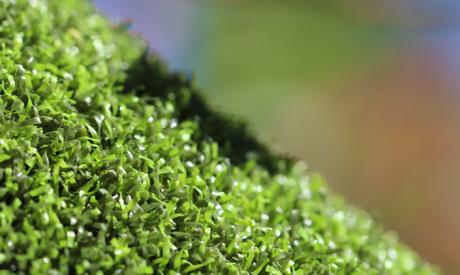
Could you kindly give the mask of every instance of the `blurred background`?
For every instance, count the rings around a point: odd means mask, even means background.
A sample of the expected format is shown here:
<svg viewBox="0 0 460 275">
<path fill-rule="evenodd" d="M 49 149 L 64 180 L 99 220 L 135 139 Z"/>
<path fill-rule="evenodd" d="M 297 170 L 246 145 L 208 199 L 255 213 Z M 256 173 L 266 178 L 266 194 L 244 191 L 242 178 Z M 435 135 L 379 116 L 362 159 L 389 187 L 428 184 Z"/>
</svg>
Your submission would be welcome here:
<svg viewBox="0 0 460 275">
<path fill-rule="evenodd" d="M 199 85 L 216 108 L 249 121 L 252 130 L 279 152 L 295 156 L 307 162 L 312 170 L 321 172 L 328 180 L 333 190 L 374 215 L 389 229 L 397 231 L 402 240 L 426 259 L 442 267 L 447 274 L 457 274 L 460 266 L 460 0 L 352 0 L 348 1 L 302 0 L 277 1 L 267 0 L 130 0 L 93 0 L 98 8 L 116 22 L 132 20 L 132 30 L 141 33 L 159 55 L 166 60 L 172 69 L 193 72 Z"/>
</svg>

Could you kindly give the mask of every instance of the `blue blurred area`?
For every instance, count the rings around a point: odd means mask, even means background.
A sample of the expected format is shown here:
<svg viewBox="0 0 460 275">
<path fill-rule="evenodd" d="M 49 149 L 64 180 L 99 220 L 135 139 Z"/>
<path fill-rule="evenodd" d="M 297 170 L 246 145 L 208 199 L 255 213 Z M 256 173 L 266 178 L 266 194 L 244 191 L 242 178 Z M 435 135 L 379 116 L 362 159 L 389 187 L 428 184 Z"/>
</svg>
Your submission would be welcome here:
<svg viewBox="0 0 460 275">
<path fill-rule="evenodd" d="M 460 17 L 460 2 L 456 0 L 414 0 L 406 1 L 392 0 L 391 3 L 396 8 L 405 10 L 407 13 L 411 13 L 415 16 L 422 16 L 426 19 L 431 20 L 438 20 L 442 21 L 446 23 L 459 23 Z"/>
<path fill-rule="evenodd" d="M 180 70 L 193 71 L 193 64 L 197 64 L 197 60 L 201 52 L 205 50 L 201 41 L 203 41 L 205 34 L 203 30 L 206 22 L 206 14 L 201 12 L 193 1 L 177 0 L 134 0 L 130 1 L 122 0 L 94 0 L 96 7 L 102 12 L 107 15 L 115 22 L 123 22 L 130 21 L 131 28 L 134 32 L 138 32 L 147 40 L 150 45 L 151 49 L 158 53 L 169 65 L 174 70 Z"/>
</svg>

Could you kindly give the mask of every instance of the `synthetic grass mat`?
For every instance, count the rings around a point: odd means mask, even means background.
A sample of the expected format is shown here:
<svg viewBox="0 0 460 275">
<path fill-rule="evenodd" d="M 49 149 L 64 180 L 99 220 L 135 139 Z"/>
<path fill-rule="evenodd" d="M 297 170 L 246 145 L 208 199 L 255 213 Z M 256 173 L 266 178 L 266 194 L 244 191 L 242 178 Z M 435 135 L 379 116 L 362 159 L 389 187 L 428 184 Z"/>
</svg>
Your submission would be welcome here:
<svg viewBox="0 0 460 275">
<path fill-rule="evenodd" d="M 434 270 L 387 233 L 366 214 L 345 203 L 330 193 L 320 177 L 309 172 L 302 163 L 274 155 L 247 132 L 245 124 L 227 118 L 208 107 L 191 80 L 180 74 L 170 72 L 158 58 L 149 54 L 146 44 L 142 40 L 127 33 L 123 25 L 114 26 L 96 12 L 89 2 L 80 0 L 0 0 L 0 267 L 5 273 L 36 274 L 100 274 L 104 273 L 145 274 L 211 273 L 242 274 L 433 274 Z"/>
</svg>

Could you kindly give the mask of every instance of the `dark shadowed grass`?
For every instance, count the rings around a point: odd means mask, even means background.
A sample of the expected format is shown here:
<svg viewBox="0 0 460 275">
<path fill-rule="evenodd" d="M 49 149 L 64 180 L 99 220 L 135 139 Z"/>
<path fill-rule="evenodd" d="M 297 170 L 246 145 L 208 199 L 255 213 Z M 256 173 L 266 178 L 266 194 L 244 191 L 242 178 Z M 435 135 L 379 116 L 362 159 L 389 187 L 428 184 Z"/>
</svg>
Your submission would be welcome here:
<svg viewBox="0 0 460 275">
<path fill-rule="evenodd" d="M 175 103 L 175 116 L 181 121 L 186 121 L 191 119 L 198 120 L 199 130 L 194 137 L 196 141 L 207 139 L 213 140 L 219 143 L 221 155 L 229 158 L 234 165 L 239 165 L 244 163 L 250 159 L 256 157 L 256 161 L 265 168 L 272 173 L 282 172 L 294 164 L 294 160 L 284 157 L 279 157 L 272 154 L 266 145 L 257 140 L 250 131 L 246 122 L 242 120 L 232 119 L 227 115 L 220 113 L 213 109 L 207 104 L 200 91 L 193 85 L 193 80 L 181 73 L 170 73 L 164 63 L 152 58 L 146 50 L 135 63 L 133 63 L 127 72 L 127 78 L 124 84 L 124 92 L 132 92 L 141 97 L 156 97 L 169 100 Z"/>
</svg>

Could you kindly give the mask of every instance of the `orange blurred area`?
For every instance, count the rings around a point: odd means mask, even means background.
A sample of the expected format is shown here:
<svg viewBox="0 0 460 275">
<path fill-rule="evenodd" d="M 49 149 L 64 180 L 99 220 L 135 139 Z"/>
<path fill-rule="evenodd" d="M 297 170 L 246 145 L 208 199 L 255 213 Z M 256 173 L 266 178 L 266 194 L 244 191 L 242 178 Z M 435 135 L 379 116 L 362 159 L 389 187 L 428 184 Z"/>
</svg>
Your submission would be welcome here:
<svg viewBox="0 0 460 275">
<path fill-rule="evenodd" d="M 398 232 L 403 240 L 430 261 L 439 264 L 452 274 L 459 270 L 460 248 L 460 218 L 458 214 L 460 187 L 460 102 L 455 98 L 457 89 L 445 83 L 443 72 L 438 69 L 440 65 L 425 52 L 414 52 L 403 50 L 373 70 L 361 73 L 337 83 L 319 85 L 318 89 L 325 89 L 327 93 L 305 93 L 285 104 L 283 114 L 276 122 L 275 138 L 284 150 L 309 162 L 313 170 L 322 172 L 336 191 L 350 200 L 374 213 L 389 228 Z"/>
</svg>

